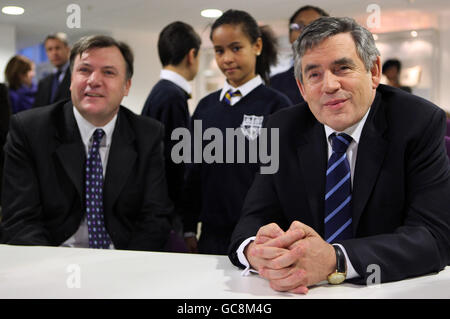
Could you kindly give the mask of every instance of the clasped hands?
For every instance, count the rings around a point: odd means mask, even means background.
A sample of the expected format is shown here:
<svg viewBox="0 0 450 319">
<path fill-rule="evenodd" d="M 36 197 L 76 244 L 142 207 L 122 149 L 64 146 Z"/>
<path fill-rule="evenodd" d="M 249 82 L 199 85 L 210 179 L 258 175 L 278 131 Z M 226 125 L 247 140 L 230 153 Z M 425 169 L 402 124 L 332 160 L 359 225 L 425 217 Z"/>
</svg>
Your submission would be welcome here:
<svg viewBox="0 0 450 319">
<path fill-rule="evenodd" d="M 306 294 L 309 287 L 326 279 L 328 274 L 336 270 L 336 257 L 334 248 L 320 237 L 312 228 L 298 221 L 294 221 L 286 232 L 281 229 L 277 224 L 273 223 L 261 227 L 257 233 L 255 240 L 245 247 L 244 253 L 252 268 L 258 271 L 260 276 L 269 280 L 271 288 L 277 291 L 284 291 L 301 294 Z"/>
</svg>

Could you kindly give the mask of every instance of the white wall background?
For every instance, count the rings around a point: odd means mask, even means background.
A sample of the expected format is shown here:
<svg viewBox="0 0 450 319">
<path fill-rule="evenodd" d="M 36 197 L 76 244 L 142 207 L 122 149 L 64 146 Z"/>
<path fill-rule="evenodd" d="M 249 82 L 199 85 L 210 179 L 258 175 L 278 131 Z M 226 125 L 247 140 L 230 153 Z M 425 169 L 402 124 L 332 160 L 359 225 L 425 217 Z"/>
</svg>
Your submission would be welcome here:
<svg viewBox="0 0 450 319">
<path fill-rule="evenodd" d="M 0 24 L 0 83 L 5 81 L 4 75 L 4 71 L 8 62 L 15 53 L 16 52 L 15 29 L 15 27 L 11 25 Z"/>
<path fill-rule="evenodd" d="M 437 59 L 439 47 L 439 38 L 436 30 L 418 30 L 418 36 L 415 38 L 411 37 L 410 31 L 385 34 L 380 35 L 380 39 L 376 43 L 381 55 L 381 60 L 382 64 L 388 59 L 395 58 L 400 60 L 402 64 L 402 72 L 408 68 L 419 66 L 422 70 L 418 84 L 412 88 L 412 93 L 416 95 L 420 96 L 437 104 L 439 99 L 438 92 L 439 91 L 438 84 L 439 79 L 436 75 L 440 72 Z"/>
<path fill-rule="evenodd" d="M 133 30 L 122 29 L 118 30 L 112 30 L 112 36 L 117 40 L 123 41 L 130 45 L 134 53 L 134 73 L 131 86 L 128 97 L 125 97 L 122 104 L 136 113 L 140 114 L 144 103 L 152 87 L 158 80 L 161 67 L 158 55 L 157 49 L 158 33 L 147 32 L 140 30 Z"/>
</svg>

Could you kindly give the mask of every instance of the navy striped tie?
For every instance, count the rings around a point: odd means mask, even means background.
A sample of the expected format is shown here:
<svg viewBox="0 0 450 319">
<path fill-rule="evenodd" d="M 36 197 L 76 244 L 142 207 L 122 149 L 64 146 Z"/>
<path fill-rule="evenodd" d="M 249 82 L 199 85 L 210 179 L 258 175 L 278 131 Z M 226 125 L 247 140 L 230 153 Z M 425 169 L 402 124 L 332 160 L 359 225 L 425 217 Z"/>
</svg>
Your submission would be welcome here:
<svg viewBox="0 0 450 319">
<path fill-rule="evenodd" d="M 346 151 L 352 140 L 352 138 L 346 134 L 342 134 L 336 135 L 334 132 L 331 136 L 332 154 L 328 162 L 328 166 L 326 175 L 325 210 L 325 240 L 329 243 L 339 240 L 348 239 L 352 237 L 352 222 L 351 205 L 352 201 L 351 186 L 351 173 Z"/>
</svg>

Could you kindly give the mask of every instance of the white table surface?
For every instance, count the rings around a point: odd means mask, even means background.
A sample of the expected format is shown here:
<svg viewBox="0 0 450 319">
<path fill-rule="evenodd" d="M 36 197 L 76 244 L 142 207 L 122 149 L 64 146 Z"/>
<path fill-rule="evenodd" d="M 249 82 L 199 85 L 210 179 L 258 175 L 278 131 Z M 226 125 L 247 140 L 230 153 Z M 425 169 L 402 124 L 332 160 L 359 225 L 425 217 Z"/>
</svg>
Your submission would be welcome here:
<svg viewBox="0 0 450 319">
<path fill-rule="evenodd" d="M 302 299 L 319 298 L 450 298 L 450 266 L 439 273 L 380 285 L 375 287 L 346 284 L 335 286 L 324 284 L 311 288 L 307 295 L 297 295 L 273 291 L 266 280 L 256 275 L 241 277 L 241 270 L 232 265 L 227 256 L 107 250 L 79 249 L 75 248 L 18 246 L 0 245 L 0 299 L 13 298 L 138 298 L 187 299 L 233 299 L 298 298 Z"/>
</svg>

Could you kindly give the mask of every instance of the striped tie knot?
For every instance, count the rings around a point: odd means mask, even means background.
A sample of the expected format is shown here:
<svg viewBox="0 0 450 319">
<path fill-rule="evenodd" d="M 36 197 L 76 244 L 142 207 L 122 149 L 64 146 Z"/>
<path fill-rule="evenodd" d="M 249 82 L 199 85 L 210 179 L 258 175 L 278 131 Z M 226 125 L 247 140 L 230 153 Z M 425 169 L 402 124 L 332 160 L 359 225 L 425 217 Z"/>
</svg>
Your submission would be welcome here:
<svg viewBox="0 0 450 319">
<path fill-rule="evenodd" d="M 232 93 L 232 89 L 231 89 L 227 91 L 224 97 L 225 102 L 229 105 L 231 105 L 231 101 L 232 97 L 238 97 L 242 96 L 241 92 L 238 90 L 237 90 L 233 92 Z"/>
<path fill-rule="evenodd" d="M 340 134 L 333 133 L 331 136 L 331 144 L 333 152 L 340 153 L 345 153 L 352 140 L 352 137 L 344 133 L 340 133 Z"/>
</svg>

